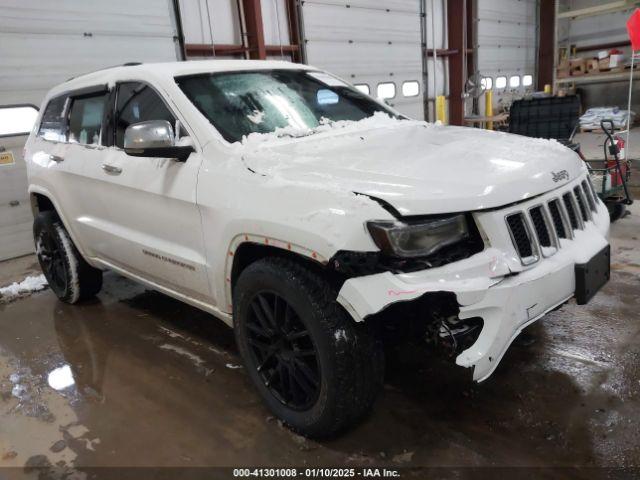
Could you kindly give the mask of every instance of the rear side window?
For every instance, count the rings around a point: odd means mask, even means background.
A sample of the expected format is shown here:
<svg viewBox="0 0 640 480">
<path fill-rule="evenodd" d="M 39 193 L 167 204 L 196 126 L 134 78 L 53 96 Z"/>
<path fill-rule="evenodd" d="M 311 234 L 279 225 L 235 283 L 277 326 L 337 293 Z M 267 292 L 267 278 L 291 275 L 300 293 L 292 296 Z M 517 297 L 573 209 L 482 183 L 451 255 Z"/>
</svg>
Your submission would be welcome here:
<svg viewBox="0 0 640 480">
<path fill-rule="evenodd" d="M 40 136 L 47 140 L 63 142 L 66 136 L 64 130 L 64 111 L 67 98 L 66 96 L 62 96 L 50 100 L 45 109 L 42 118 L 38 133 L 38 136 Z"/>
<path fill-rule="evenodd" d="M 101 141 L 102 122 L 108 96 L 107 92 L 94 95 L 80 97 L 72 99 L 69 118 L 68 141 L 71 143 L 78 143 L 88 145 L 99 145 Z"/>
<path fill-rule="evenodd" d="M 119 85 L 117 99 L 117 106 L 115 130 L 115 142 L 117 147 L 124 148 L 124 136 L 127 127 L 133 124 L 145 121 L 154 120 L 165 120 L 170 122 L 172 126 L 175 126 L 175 117 L 167 107 L 161 97 L 151 88 L 145 84 L 137 83 L 123 83 Z"/>
</svg>

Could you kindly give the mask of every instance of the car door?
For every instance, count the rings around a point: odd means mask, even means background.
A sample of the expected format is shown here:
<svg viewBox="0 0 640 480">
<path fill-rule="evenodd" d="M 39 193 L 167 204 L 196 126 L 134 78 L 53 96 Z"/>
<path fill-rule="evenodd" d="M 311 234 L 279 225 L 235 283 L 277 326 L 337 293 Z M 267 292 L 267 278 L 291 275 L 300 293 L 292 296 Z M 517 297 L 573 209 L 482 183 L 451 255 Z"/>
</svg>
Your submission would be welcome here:
<svg viewBox="0 0 640 480">
<path fill-rule="evenodd" d="M 28 143 L 26 153 L 32 164 L 31 175 L 37 175 L 35 191 L 48 197 L 52 200 L 74 241 L 82 252 L 86 253 L 83 247 L 86 243 L 86 239 L 82 234 L 81 221 L 85 212 L 83 169 L 87 154 L 93 150 L 85 150 L 82 145 L 70 145 L 67 140 L 67 134 L 69 114 L 72 98 L 68 92 L 50 99 L 44 109 L 37 133 Z M 99 91 L 107 91 L 105 86 L 95 88 Z"/>
<path fill-rule="evenodd" d="M 88 213 L 94 208 L 97 197 L 86 181 L 86 172 L 89 166 L 99 162 L 107 150 L 103 140 L 105 119 L 110 93 L 106 85 L 101 85 L 71 92 L 68 95 L 63 133 L 64 143 L 60 143 L 55 153 L 57 168 L 64 168 L 66 173 L 64 183 L 59 184 L 56 189 L 56 196 L 62 196 L 60 207 L 68 223 L 67 227 L 73 231 L 76 244 L 85 255 L 91 256 L 96 241 L 95 228 Z"/>
<path fill-rule="evenodd" d="M 136 157 L 127 155 L 123 148 L 126 128 L 135 123 L 152 120 L 168 120 L 172 125 L 177 126 L 177 117 L 157 91 L 148 84 L 137 82 L 124 82 L 116 85 L 112 93 L 112 114 L 107 120 L 109 124 L 107 142 L 110 146 L 97 161 L 86 164 L 87 188 L 95 193 L 97 200 L 89 202 L 91 209 L 88 215 L 95 237 L 92 247 L 96 256 L 111 265 L 194 298 L 209 302 L 210 292 L 206 272 L 206 263 L 200 213 L 196 201 L 196 182 L 201 160 L 199 148 L 183 163 L 169 158 Z"/>
</svg>

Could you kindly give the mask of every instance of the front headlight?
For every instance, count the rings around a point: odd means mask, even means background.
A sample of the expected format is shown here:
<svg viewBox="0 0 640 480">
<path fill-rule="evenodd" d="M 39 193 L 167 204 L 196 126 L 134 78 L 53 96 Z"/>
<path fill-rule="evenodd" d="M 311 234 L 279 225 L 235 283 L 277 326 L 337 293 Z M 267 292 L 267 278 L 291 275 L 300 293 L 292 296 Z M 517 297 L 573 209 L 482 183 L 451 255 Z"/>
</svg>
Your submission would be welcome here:
<svg viewBox="0 0 640 480">
<path fill-rule="evenodd" d="M 448 245 L 456 243 L 469 237 L 469 232 L 466 218 L 464 214 L 410 223 L 383 221 L 371 221 L 367 223 L 367 227 L 376 245 L 384 252 L 390 255 L 406 258 L 428 256 Z"/>
</svg>

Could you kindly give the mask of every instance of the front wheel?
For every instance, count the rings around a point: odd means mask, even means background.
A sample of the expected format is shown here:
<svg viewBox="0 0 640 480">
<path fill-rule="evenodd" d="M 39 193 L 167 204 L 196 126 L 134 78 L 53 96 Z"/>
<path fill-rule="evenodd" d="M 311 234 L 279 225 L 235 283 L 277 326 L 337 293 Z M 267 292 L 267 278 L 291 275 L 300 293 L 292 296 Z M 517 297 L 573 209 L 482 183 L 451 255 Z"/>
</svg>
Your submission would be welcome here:
<svg viewBox="0 0 640 480">
<path fill-rule="evenodd" d="M 234 316 L 236 341 L 249 375 L 268 407 L 287 425 L 295 431 L 310 437 L 326 437 L 353 425 L 369 412 L 381 387 L 384 367 L 381 346 L 368 331 L 365 324 L 356 324 L 337 303 L 334 289 L 318 275 L 294 261 L 282 258 L 268 258 L 253 263 L 241 273 L 234 290 Z"/>
<path fill-rule="evenodd" d="M 99 292 L 102 286 L 102 272 L 92 267 L 82 258 L 57 214 L 52 211 L 39 212 L 35 217 L 33 230 L 38 261 L 51 289 L 61 301 L 72 304 L 94 296 Z"/>
</svg>

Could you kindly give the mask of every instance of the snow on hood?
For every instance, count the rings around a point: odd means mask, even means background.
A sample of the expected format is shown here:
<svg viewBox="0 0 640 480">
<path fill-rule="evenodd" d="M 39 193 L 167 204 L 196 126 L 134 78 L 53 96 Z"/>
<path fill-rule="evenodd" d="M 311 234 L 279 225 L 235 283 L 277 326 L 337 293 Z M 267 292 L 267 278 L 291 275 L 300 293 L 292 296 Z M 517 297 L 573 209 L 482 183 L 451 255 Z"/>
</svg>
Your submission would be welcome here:
<svg viewBox="0 0 640 480">
<path fill-rule="evenodd" d="M 529 198 L 562 186 L 585 172 L 587 168 L 575 153 L 554 140 L 535 139 L 504 133 L 470 128 L 442 126 L 415 121 L 394 119 L 382 113 L 358 122 L 334 122 L 303 132 L 286 129 L 269 134 L 251 134 L 242 145 L 242 156 L 246 166 L 257 173 L 269 177 L 277 184 L 304 184 L 347 193 L 356 192 L 383 199 L 392 205 L 404 215 L 417 215 L 467 211 L 498 207 Z M 569 178 L 552 174 L 566 170 Z"/>
<path fill-rule="evenodd" d="M 351 121 L 347 120 L 337 121 L 333 121 L 323 118 L 319 126 L 312 128 L 285 127 L 281 128 L 277 128 L 274 132 L 266 133 L 252 133 L 247 136 L 243 136 L 241 143 L 246 146 L 256 146 L 262 143 L 284 138 L 298 138 L 305 137 L 324 132 L 339 131 L 343 133 L 353 132 L 364 129 L 396 126 L 401 120 L 394 118 L 383 112 L 376 112 L 371 116 L 359 121 Z M 259 124 L 259 122 L 253 122 Z"/>
</svg>

